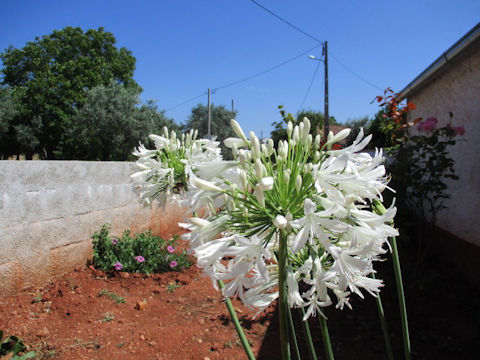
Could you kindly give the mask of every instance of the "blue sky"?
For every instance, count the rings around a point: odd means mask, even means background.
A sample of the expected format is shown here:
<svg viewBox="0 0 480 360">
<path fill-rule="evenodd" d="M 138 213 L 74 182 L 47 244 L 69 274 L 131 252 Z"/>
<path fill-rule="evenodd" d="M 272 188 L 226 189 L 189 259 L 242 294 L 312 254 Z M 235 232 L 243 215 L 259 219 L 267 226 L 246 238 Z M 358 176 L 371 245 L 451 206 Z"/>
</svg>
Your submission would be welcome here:
<svg viewBox="0 0 480 360">
<path fill-rule="evenodd" d="M 247 0 L 95 0 L 69 1 L 65 0 L 23 1 L 0 0 L 3 15 L 0 24 L 0 51 L 10 46 L 20 47 L 37 37 L 67 26 L 79 26 L 84 29 L 103 27 L 115 35 L 119 47 L 123 46 L 132 51 L 137 60 L 135 79 L 143 87 L 142 100 L 155 99 L 160 109 L 169 109 L 186 100 L 198 96 L 196 100 L 170 110 L 165 113 L 179 123 L 186 121 L 195 104 L 207 102 L 206 88 L 217 88 L 271 68 L 318 45 L 315 41 L 285 24 Z M 480 0 L 408 0 L 399 2 L 371 0 L 350 1 L 290 0 L 256 0 L 261 4 L 316 38 L 328 41 L 329 54 L 330 114 L 342 122 L 367 115 L 372 116 L 379 108 L 369 102 L 388 85 L 398 92 L 480 20 Z M 269 135 L 272 121 L 279 120 L 277 105 L 284 105 L 287 111 L 296 113 L 305 97 L 317 63 L 304 55 L 289 63 L 254 79 L 216 91 L 212 98 L 214 104 L 230 107 L 233 98 L 238 119 L 246 131 L 253 130 L 258 134 Z M 323 65 L 319 70 L 304 104 L 304 108 L 323 111 Z M 310 53 L 319 57 L 322 52 L 320 47 Z"/>
</svg>

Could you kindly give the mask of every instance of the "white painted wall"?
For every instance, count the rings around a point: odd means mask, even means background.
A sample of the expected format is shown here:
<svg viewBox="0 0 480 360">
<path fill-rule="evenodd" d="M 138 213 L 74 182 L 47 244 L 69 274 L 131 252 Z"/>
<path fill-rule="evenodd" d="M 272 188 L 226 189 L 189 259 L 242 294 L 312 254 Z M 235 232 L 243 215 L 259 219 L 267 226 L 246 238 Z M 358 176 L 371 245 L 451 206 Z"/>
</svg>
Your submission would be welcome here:
<svg viewBox="0 0 480 360">
<path fill-rule="evenodd" d="M 83 266 L 91 254 L 91 235 L 105 223 L 112 223 L 112 233 L 120 234 L 127 228 L 137 231 L 152 228 L 156 234 L 168 236 L 177 231 L 177 223 L 185 211 L 169 204 L 167 210 L 143 208 L 139 203 L 137 196 L 133 191 L 129 176 L 134 170 L 134 163 L 122 162 L 46 161 L 0 161 L 0 296 L 5 295 L 30 286 L 39 286 L 79 266 Z"/>
<path fill-rule="evenodd" d="M 439 77 L 420 91 L 411 96 L 408 100 L 416 104 L 417 108 L 410 113 L 411 120 L 420 117 L 436 117 L 439 121 L 438 126 L 445 126 L 450 120 L 448 112 L 454 113 L 452 125 L 463 125 L 466 131 L 451 151 L 452 158 L 456 161 L 455 170 L 460 179 L 456 181 L 450 179 L 447 183 L 451 199 L 445 204 L 448 208 L 439 214 L 437 226 L 463 239 L 480 247 L 480 233 L 476 227 L 480 220 L 480 84 L 480 45 L 454 63 Z"/>
</svg>

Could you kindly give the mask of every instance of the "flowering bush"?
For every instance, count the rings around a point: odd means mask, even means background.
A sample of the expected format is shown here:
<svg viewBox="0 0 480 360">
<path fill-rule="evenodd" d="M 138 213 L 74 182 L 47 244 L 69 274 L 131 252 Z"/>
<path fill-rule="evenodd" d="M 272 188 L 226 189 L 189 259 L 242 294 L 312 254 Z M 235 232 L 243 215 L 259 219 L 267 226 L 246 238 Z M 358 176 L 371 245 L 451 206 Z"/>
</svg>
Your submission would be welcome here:
<svg viewBox="0 0 480 360">
<path fill-rule="evenodd" d="M 450 197 L 447 191 L 446 179 L 458 180 L 454 167 L 455 162 L 450 155 L 450 147 L 456 144 L 456 136 L 465 134 L 464 126 L 453 126 L 449 124 L 442 127 L 437 127 L 437 118 L 431 117 L 417 123 L 418 134 L 407 132 L 406 141 L 400 144 L 396 152 L 396 157 L 391 170 L 396 186 L 399 191 L 399 199 L 408 209 L 414 209 L 423 220 L 435 224 L 438 212 L 445 208 L 444 202 Z"/>
<path fill-rule="evenodd" d="M 95 266 L 104 271 L 119 271 L 143 273 L 155 273 L 176 270 L 181 270 L 190 266 L 191 262 L 184 250 L 181 252 L 175 249 L 176 243 L 176 237 L 166 241 L 148 231 L 131 236 L 130 230 L 126 230 L 120 238 L 109 236 L 109 225 L 104 225 L 100 232 L 96 232 L 92 237 L 93 241 L 93 261 Z"/>
</svg>

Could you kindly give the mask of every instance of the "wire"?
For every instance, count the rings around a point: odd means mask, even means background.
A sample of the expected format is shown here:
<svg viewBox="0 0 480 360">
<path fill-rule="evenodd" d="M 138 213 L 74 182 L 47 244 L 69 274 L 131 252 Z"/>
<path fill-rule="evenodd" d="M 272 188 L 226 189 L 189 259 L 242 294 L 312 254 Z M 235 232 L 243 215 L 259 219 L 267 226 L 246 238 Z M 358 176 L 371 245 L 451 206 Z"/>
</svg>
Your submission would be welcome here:
<svg viewBox="0 0 480 360">
<path fill-rule="evenodd" d="M 329 53 L 329 55 L 345 69 L 353 75 L 367 84 L 383 92 L 384 90 L 384 88 L 380 87 L 377 85 L 369 81 L 363 77 L 352 70 L 343 63 L 335 56 L 333 54 L 330 50 Z"/>
<path fill-rule="evenodd" d="M 172 110 L 185 104 L 192 101 L 197 99 L 205 95 L 205 92 L 204 92 L 201 94 L 196 96 L 182 102 L 176 105 L 165 110 L 165 112 Z"/>
<path fill-rule="evenodd" d="M 254 0 L 248 0 L 278 19 L 306 36 L 322 44 L 324 42 L 296 26 L 284 19 L 256 1 Z M 348 67 L 332 54 L 330 50 L 331 57 L 335 60 L 350 73 L 364 82 L 373 87 L 382 91 L 385 89 L 378 86 L 369 81 Z"/>
<path fill-rule="evenodd" d="M 321 46 L 322 45 L 318 45 L 305 51 L 300 54 L 281 63 L 265 70 L 256 74 L 247 77 L 227 84 L 225 85 L 214 88 L 213 90 L 216 91 L 227 88 L 252 79 L 258 77 L 276 69 L 301 57 L 311 52 Z"/>
<path fill-rule="evenodd" d="M 319 69 L 321 62 L 322 61 L 318 61 L 310 83 L 306 93 L 300 106 L 297 112 L 299 114 L 302 109 L 304 104 L 309 94 L 311 89 L 317 73 Z"/>
<path fill-rule="evenodd" d="M 323 44 L 323 41 L 306 32 L 298 27 L 289 22 L 262 5 L 256 1 L 254 0 L 248 0 L 250 1 L 256 5 L 272 15 L 281 21 L 298 31 L 310 38 L 322 44 Z"/>
</svg>

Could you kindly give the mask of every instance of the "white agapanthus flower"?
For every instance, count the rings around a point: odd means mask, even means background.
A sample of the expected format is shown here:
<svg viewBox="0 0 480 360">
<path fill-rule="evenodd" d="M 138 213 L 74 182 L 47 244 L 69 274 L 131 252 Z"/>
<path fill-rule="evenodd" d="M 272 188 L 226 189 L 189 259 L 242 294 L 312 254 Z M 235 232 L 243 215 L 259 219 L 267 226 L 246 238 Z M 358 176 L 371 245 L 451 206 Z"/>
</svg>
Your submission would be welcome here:
<svg viewBox="0 0 480 360">
<path fill-rule="evenodd" d="M 249 307 L 261 311 L 279 297 L 279 284 L 285 284 L 287 306 L 306 308 L 305 318 L 323 313 L 322 309 L 335 303 L 337 308 L 351 307 L 349 301 L 352 294 L 363 297 L 363 291 L 376 296 L 383 285 L 381 280 L 371 278 L 375 271 L 373 265 L 389 248 L 388 237 L 399 235 L 391 223 L 397 209 L 392 205 L 384 215 L 377 215 L 370 207 L 374 200 L 382 201 L 382 192 L 387 188 L 388 178 L 382 162 L 382 152 L 377 150 L 373 156 L 361 152 L 372 138 L 361 131 L 351 146 L 338 150 L 331 150 L 334 143 L 347 137 L 350 130 L 345 130 L 336 135 L 329 134 L 327 144 L 320 146 L 320 135 L 313 140 L 310 134 L 310 122 L 306 118 L 295 127 L 290 121 L 287 126 L 287 140 L 280 140 L 276 148 L 271 140 L 261 142 L 252 131 L 248 139 L 238 123 L 232 119 L 231 125 L 238 138 L 227 138 L 224 145 L 232 149 L 235 161 L 223 161 L 214 142 L 197 141 L 193 133 L 179 140 L 167 135 L 153 138 L 158 150 L 148 150 L 141 146 L 136 150 L 140 171 L 132 176 L 142 186 L 144 197 L 149 198 L 161 189 L 172 192 L 180 178 L 191 208 L 201 213 L 204 218 L 191 218 L 183 225 L 189 232 L 182 237 L 190 243 L 191 252 L 197 257 L 197 263 L 211 279 L 216 288 L 216 280 L 224 280 L 223 296 L 237 296 Z M 181 154 L 182 173 L 178 175 L 172 159 L 159 156 L 169 152 Z"/>
</svg>

